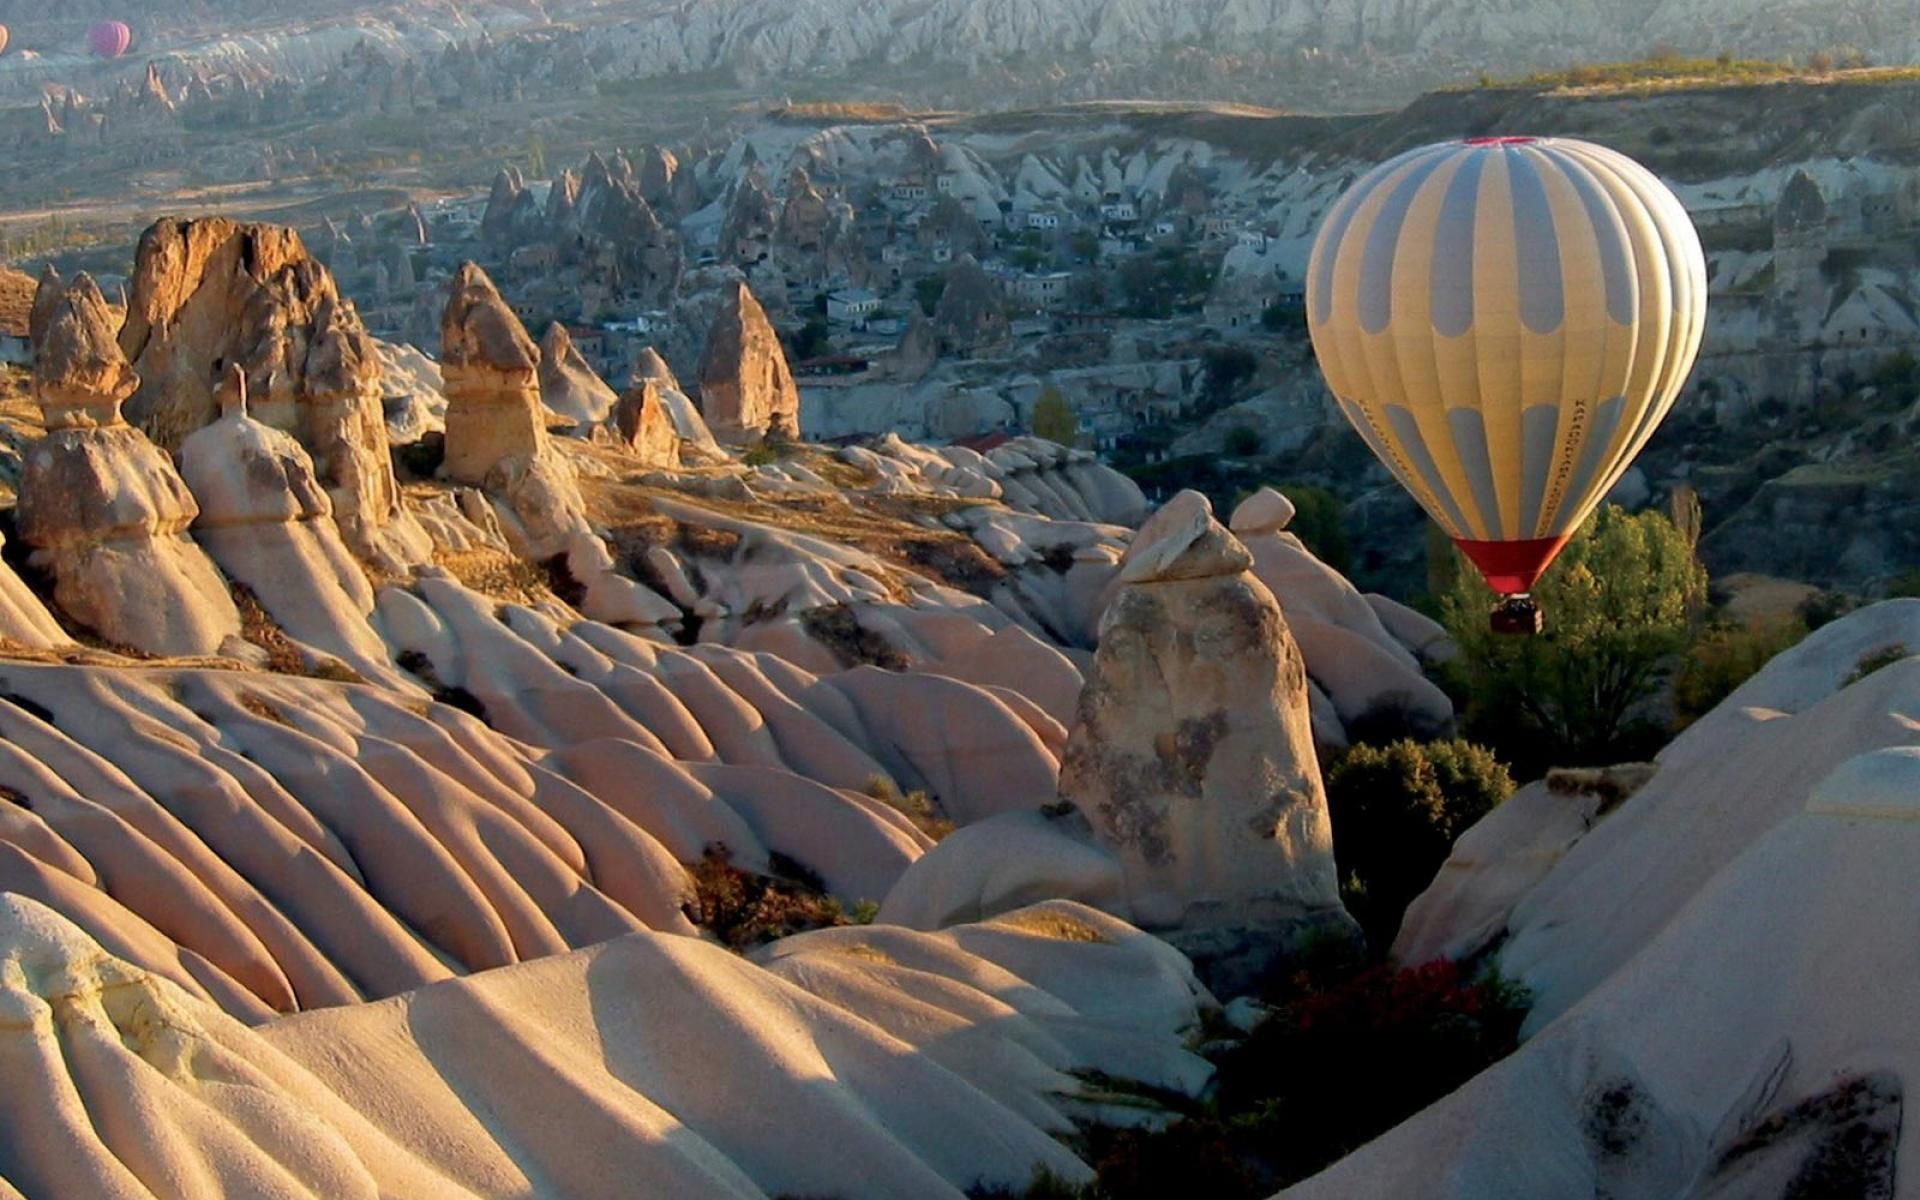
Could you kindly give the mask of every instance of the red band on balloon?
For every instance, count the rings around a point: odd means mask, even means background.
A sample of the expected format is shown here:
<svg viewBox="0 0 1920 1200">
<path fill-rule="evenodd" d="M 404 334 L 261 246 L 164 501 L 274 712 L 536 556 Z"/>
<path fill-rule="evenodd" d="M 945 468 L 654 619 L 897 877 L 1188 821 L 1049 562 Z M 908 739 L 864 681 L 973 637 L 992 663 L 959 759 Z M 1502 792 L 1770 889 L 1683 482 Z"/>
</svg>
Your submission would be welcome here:
<svg viewBox="0 0 1920 1200">
<path fill-rule="evenodd" d="M 1455 543 L 1480 571 L 1493 591 L 1503 596 L 1529 593 L 1547 568 L 1568 542 L 1570 534 L 1552 538 L 1514 541 L 1475 541 L 1455 538 Z"/>
</svg>

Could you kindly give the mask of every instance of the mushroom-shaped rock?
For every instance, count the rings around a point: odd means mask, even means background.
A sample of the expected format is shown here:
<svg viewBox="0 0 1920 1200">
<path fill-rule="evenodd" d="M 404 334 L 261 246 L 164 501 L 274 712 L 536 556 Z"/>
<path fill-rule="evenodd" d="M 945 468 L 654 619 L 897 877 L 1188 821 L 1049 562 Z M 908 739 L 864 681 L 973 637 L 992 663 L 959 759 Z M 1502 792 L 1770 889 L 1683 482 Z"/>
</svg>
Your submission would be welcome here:
<svg viewBox="0 0 1920 1200">
<path fill-rule="evenodd" d="M 484 271 L 470 261 L 462 266 L 454 280 L 442 322 L 442 372 L 448 400 L 444 468 L 449 479 L 478 486 L 504 458 L 539 455 L 546 447 L 546 434 L 538 382 L 540 352 Z"/>
<path fill-rule="evenodd" d="M 550 325 L 542 340 L 538 375 L 541 399 L 552 412 L 579 425 L 591 425 L 605 420 L 617 400 L 616 394 L 587 363 L 565 326 L 556 322 Z"/>
<path fill-rule="evenodd" d="M 1121 564 L 1121 583 L 1159 582 L 1232 576 L 1250 569 L 1254 558 L 1238 540 L 1214 519 L 1210 503 L 1200 492 L 1185 490 L 1175 496 L 1140 528 Z"/>
<path fill-rule="evenodd" d="M 1276 600 L 1247 570 L 1250 558 L 1234 537 L 1214 520 L 1204 497 L 1190 491 L 1175 498 L 1143 527 L 1101 625 L 1096 663 L 1062 762 L 1061 794 L 1076 805 L 1124 867 L 1130 911 L 1146 926 L 1168 931 L 1224 986 L 1243 982 L 1315 927 L 1352 928 L 1339 900 L 1329 818 L 1314 749 L 1305 667 Z"/>
<path fill-rule="evenodd" d="M 36 294 L 33 325 L 36 354 L 33 369 L 33 384 L 48 430 L 116 425 L 121 420 L 120 405 L 137 390 L 139 380 L 121 350 L 115 336 L 113 315 L 97 286 L 84 272 L 76 276 L 66 287 L 50 266 Z"/>
<path fill-rule="evenodd" d="M 131 374 L 112 339 L 111 317 L 95 286 L 83 276 L 56 296 L 47 297 L 38 324 L 36 379 L 52 383 L 66 421 L 28 449 L 22 469 L 16 517 L 19 534 L 32 549 L 31 562 L 53 575 L 55 601 L 68 615 L 112 641 L 157 655 L 215 654 L 226 639 L 240 634 L 240 618 L 225 584 L 204 553 L 184 534 L 199 510 L 168 456 L 119 418 L 119 404 Z M 95 384 L 115 390 L 89 392 Z"/>
<path fill-rule="evenodd" d="M 799 396 L 783 350 L 762 306 L 744 282 L 730 283 L 710 329 L 700 369 L 701 412 L 711 432 L 721 441 L 739 445 L 768 436 L 796 438 L 799 431 Z"/>
<path fill-rule="evenodd" d="M 232 366 L 221 394 L 222 418 L 188 437 L 181 447 L 181 472 L 200 507 L 193 534 L 229 577 L 249 587 L 267 611 L 294 639 L 340 658 L 363 675 L 398 682 L 401 677 L 391 669 L 384 645 L 366 620 L 375 607 L 372 589 L 330 520 L 331 504 L 304 449 L 290 436 L 248 416 L 244 372 Z"/>
</svg>

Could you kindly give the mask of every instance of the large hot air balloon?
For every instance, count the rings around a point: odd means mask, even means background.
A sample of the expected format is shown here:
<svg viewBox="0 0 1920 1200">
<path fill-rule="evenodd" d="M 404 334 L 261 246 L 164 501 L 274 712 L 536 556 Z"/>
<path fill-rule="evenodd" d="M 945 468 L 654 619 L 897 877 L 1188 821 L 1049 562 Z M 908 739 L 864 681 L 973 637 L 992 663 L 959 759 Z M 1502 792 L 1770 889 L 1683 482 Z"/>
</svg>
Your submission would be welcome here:
<svg viewBox="0 0 1920 1200">
<path fill-rule="evenodd" d="M 115 20 L 97 22 L 90 27 L 88 34 L 88 46 L 97 57 L 112 59 L 124 55 L 131 46 L 133 32 L 125 22 Z"/>
<path fill-rule="evenodd" d="M 3 55 L 10 41 L 10 32 L 5 25 L 0 25 L 0 55 Z"/>
<path fill-rule="evenodd" d="M 1503 602 L 1493 616 L 1496 630 L 1537 632 L 1541 618 L 1526 593 L 1619 478 L 1672 405 L 1697 355 L 1705 319 L 1706 271 L 1699 239 L 1679 200 L 1650 172 L 1614 150 L 1571 139 L 1502 137 L 1426 146 L 1393 158 L 1365 175 L 1335 205 L 1316 239 L 1307 280 L 1307 315 L 1315 353 L 1340 408 L 1372 450 L 1479 569 Z"/>
</svg>

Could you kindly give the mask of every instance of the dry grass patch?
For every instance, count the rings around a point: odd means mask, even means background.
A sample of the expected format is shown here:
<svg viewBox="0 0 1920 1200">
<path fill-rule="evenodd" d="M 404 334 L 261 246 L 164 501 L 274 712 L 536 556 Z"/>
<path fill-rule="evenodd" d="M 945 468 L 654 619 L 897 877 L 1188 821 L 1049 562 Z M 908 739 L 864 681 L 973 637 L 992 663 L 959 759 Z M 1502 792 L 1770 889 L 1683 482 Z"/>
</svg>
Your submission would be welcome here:
<svg viewBox="0 0 1920 1200">
<path fill-rule="evenodd" d="M 550 588 L 547 572 L 540 566 L 520 559 L 510 554 L 487 548 L 477 548 L 464 551 L 443 551 L 436 554 L 435 562 L 469 588 L 497 600 L 515 604 L 536 605 L 555 598 Z"/>
<path fill-rule="evenodd" d="M 253 715 L 280 725 L 292 728 L 292 723 L 274 703 L 261 694 L 251 691 L 242 691 L 236 699 L 239 706 Z"/>
<path fill-rule="evenodd" d="M 1037 936 L 1063 941 L 1096 944 L 1111 944 L 1107 937 L 1087 923 L 1058 912 L 1023 910 L 996 918 L 992 924 Z"/>
</svg>

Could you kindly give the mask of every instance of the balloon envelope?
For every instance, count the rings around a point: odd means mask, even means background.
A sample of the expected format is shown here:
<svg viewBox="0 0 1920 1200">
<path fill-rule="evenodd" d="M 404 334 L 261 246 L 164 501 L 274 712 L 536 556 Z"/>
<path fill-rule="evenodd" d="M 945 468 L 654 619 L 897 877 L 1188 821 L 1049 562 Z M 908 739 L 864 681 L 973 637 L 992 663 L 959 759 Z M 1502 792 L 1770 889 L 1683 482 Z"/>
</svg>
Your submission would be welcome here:
<svg viewBox="0 0 1920 1200">
<path fill-rule="evenodd" d="M 7 47 L 10 41 L 10 33 L 5 25 L 0 25 L 0 54 L 4 54 Z"/>
<path fill-rule="evenodd" d="M 95 55 L 105 58 L 116 58 L 126 53 L 131 44 L 132 34 L 130 27 L 122 21 L 103 21 L 93 24 L 88 33 L 89 47 Z"/>
<path fill-rule="evenodd" d="M 1332 208 L 1316 240 L 1307 277 L 1307 317 L 1316 355 L 1339 407 L 1377 456 L 1503 595 L 1525 593 L 1627 468 L 1676 399 L 1697 354 L 1705 321 L 1706 266 L 1697 234 L 1677 197 L 1647 170 L 1613 150 L 1571 139 L 1493 138 L 1424 146 L 1386 162 L 1362 177 Z"/>
</svg>

